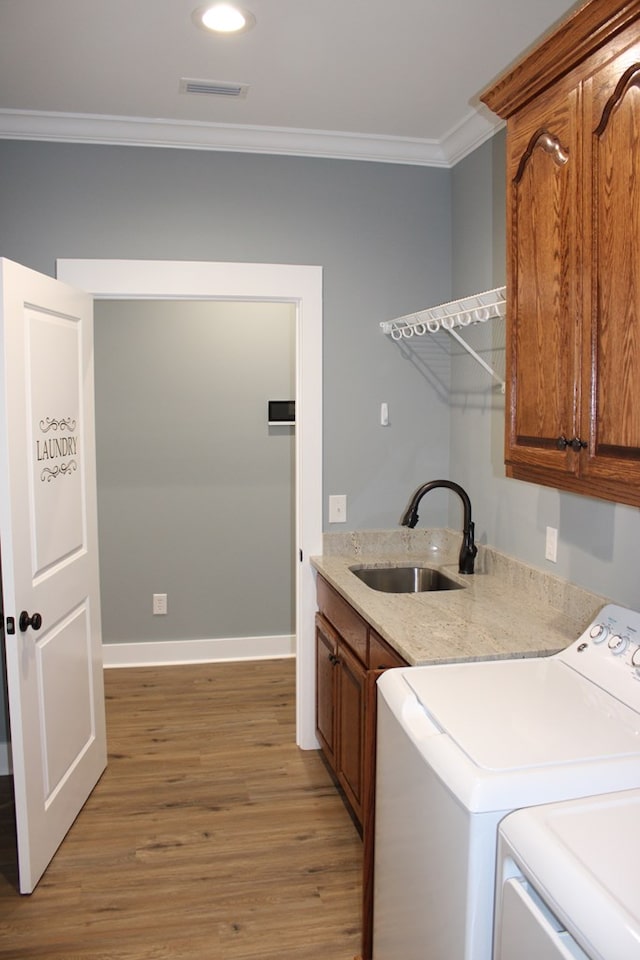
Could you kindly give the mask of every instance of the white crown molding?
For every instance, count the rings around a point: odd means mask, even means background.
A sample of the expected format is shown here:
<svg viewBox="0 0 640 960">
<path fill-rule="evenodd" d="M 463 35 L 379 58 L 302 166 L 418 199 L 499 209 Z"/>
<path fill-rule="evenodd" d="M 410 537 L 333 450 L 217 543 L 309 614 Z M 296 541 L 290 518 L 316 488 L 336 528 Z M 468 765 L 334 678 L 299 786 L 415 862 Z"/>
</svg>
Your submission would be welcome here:
<svg viewBox="0 0 640 960">
<path fill-rule="evenodd" d="M 459 123 L 450 130 L 440 142 L 444 154 L 447 158 L 447 166 L 452 167 L 469 154 L 489 139 L 500 129 L 504 126 L 504 122 L 487 111 L 483 113 L 473 110 Z"/>
<path fill-rule="evenodd" d="M 0 114 L 0 139 L 7 139 L 126 145 L 315 157 L 441 167 L 448 168 L 493 134 L 497 127 L 474 111 L 440 141 L 425 139 L 349 134 L 337 132 L 150 119 L 1 109 Z"/>
</svg>

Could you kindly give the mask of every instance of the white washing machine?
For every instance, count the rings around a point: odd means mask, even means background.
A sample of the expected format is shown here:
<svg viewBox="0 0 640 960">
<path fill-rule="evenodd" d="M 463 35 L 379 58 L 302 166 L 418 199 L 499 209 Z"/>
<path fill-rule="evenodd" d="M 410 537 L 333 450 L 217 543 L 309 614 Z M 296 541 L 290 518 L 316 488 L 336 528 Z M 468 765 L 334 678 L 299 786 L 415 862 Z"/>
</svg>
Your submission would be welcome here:
<svg viewBox="0 0 640 960">
<path fill-rule="evenodd" d="M 524 807 L 640 787 L 640 613 L 608 604 L 577 641 L 553 657 L 493 661 L 394 669 L 383 674 L 378 685 L 378 749 L 377 758 L 373 960 L 487 960 L 491 958 L 498 823 L 509 813 Z"/>
<path fill-rule="evenodd" d="M 639 960 L 640 947 L 640 790 L 633 790 L 517 811 L 506 817 L 499 828 L 494 960 Z"/>
</svg>

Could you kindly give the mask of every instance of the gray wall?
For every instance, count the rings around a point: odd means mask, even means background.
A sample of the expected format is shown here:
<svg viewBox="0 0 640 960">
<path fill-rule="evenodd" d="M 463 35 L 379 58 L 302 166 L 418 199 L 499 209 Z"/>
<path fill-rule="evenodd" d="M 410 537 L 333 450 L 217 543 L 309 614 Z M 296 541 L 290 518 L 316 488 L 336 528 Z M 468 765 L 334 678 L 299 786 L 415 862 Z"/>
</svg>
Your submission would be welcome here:
<svg viewBox="0 0 640 960">
<path fill-rule="evenodd" d="M 324 271 L 324 491 L 348 494 L 348 528 L 376 528 L 396 523 L 409 489 L 426 477 L 446 471 L 449 459 L 447 414 L 437 393 L 407 373 L 407 364 L 379 330 L 379 322 L 449 297 L 451 281 L 451 173 L 445 170 L 347 161 L 127 147 L 73 145 L 3 141 L 0 145 L 0 219 L 2 231 L 1 254 L 53 275 L 56 257 L 92 257 L 220 260 L 323 265 Z M 379 402 L 388 401 L 394 428 L 379 428 Z"/>
<path fill-rule="evenodd" d="M 99 531 L 103 638 L 105 642 L 291 635 L 294 631 L 294 426 L 268 426 L 267 400 L 295 397 L 295 312 L 291 304 L 98 300 L 95 305 L 96 429 Z M 152 615 L 152 593 L 168 594 L 168 615 Z"/>
<path fill-rule="evenodd" d="M 451 411 L 451 476 L 466 486 L 472 499 L 477 531 L 482 540 L 509 554 L 636 609 L 639 603 L 636 545 L 640 540 L 640 510 L 505 478 L 503 460 L 504 402 L 480 367 L 468 358 L 457 355 L 452 364 L 452 391 L 458 398 Z M 457 294 L 494 287 L 504 281 L 505 167 L 504 132 L 459 163 L 453 170 L 453 286 Z M 504 331 L 499 322 L 494 329 L 476 328 L 469 337 L 499 367 L 504 370 Z M 546 526 L 558 528 L 558 561 L 555 565 L 544 559 Z"/>
<path fill-rule="evenodd" d="M 56 258 L 192 259 L 323 265 L 324 282 L 324 438 L 323 487 L 326 498 L 331 493 L 347 494 L 347 522 L 334 530 L 394 527 L 410 492 L 420 481 L 449 473 L 448 354 L 438 357 L 438 383 L 432 385 L 417 373 L 379 328 L 379 322 L 448 298 L 451 286 L 451 171 L 360 162 L 143 148 L 1 141 L 0 146 L 0 254 L 53 276 Z M 447 518 L 447 498 L 435 496 L 422 512 L 422 522 L 441 526 Z M 140 591 L 145 607 L 150 591 L 165 592 L 145 575 Z M 380 402 L 389 403 L 391 426 L 379 426 Z M 185 622 L 175 636 L 202 636 L 200 628 Z M 116 636 L 133 640 L 148 637 L 146 627 L 139 638 L 125 627 Z M 103 577 L 118 580 L 118 569 L 103 569 Z"/>
</svg>

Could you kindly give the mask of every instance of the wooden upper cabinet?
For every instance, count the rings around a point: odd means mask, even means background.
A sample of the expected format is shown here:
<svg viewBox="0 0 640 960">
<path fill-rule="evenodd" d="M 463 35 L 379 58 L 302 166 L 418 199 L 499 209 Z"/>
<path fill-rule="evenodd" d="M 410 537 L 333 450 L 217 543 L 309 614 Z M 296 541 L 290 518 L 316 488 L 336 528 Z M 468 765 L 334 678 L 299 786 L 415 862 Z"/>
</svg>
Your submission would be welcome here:
<svg viewBox="0 0 640 960">
<path fill-rule="evenodd" d="M 578 299 L 579 261 L 579 138 L 576 111 L 577 93 L 563 88 L 554 95 L 521 111 L 508 130 L 508 157 L 511 221 L 507 285 L 511 322 L 508 326 L 509 385 L 506 457 L 509 463 L 531 464 L 562 470 L 575 470 L 573 449 L 559 446 L 559 437 L 574 437 L 578 428 L 579 391 L 566 387 L 579 381 L 580 359 L 580 328 Z"/>
<path fill-rule="evenodd" d="M 585 298 L 585 337 L 584 368 L 592 383 L 582 428 L 591 441 L 582 474 L 596 481 L 615 482 L 620 477 L 637 486 L 636 497 L 640 491 L 640 25 L 637 42 L 593 74 L 584 85 L 584 110 L 589 129 L 583 145 L 591 176 L 585 192 L 589 198 L 590 214 L 584 231 L 591 282 Z"/>
<path fill-rule="evenodd" d="M 640 506 L 640 1 L 591 0 L 481 97 L 486 104 L 507 120 L 507 399 L 505 457 L 509 476 Z"/>
</svg>

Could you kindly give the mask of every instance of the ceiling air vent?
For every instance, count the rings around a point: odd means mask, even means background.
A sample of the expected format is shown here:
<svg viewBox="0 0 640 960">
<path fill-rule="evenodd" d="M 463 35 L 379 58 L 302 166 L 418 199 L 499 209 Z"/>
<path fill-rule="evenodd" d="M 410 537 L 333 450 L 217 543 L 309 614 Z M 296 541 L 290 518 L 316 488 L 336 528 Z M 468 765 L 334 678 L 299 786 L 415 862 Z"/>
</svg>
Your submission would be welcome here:
<svg viewBox="0 0 640 960">
<path fill-rule="evenodd" d="M 240 83 L 182 78 L 179 85 L 180 93 L 191 94 L 196 94 L 245 99 L 250 85 Z"/>
</svg>

